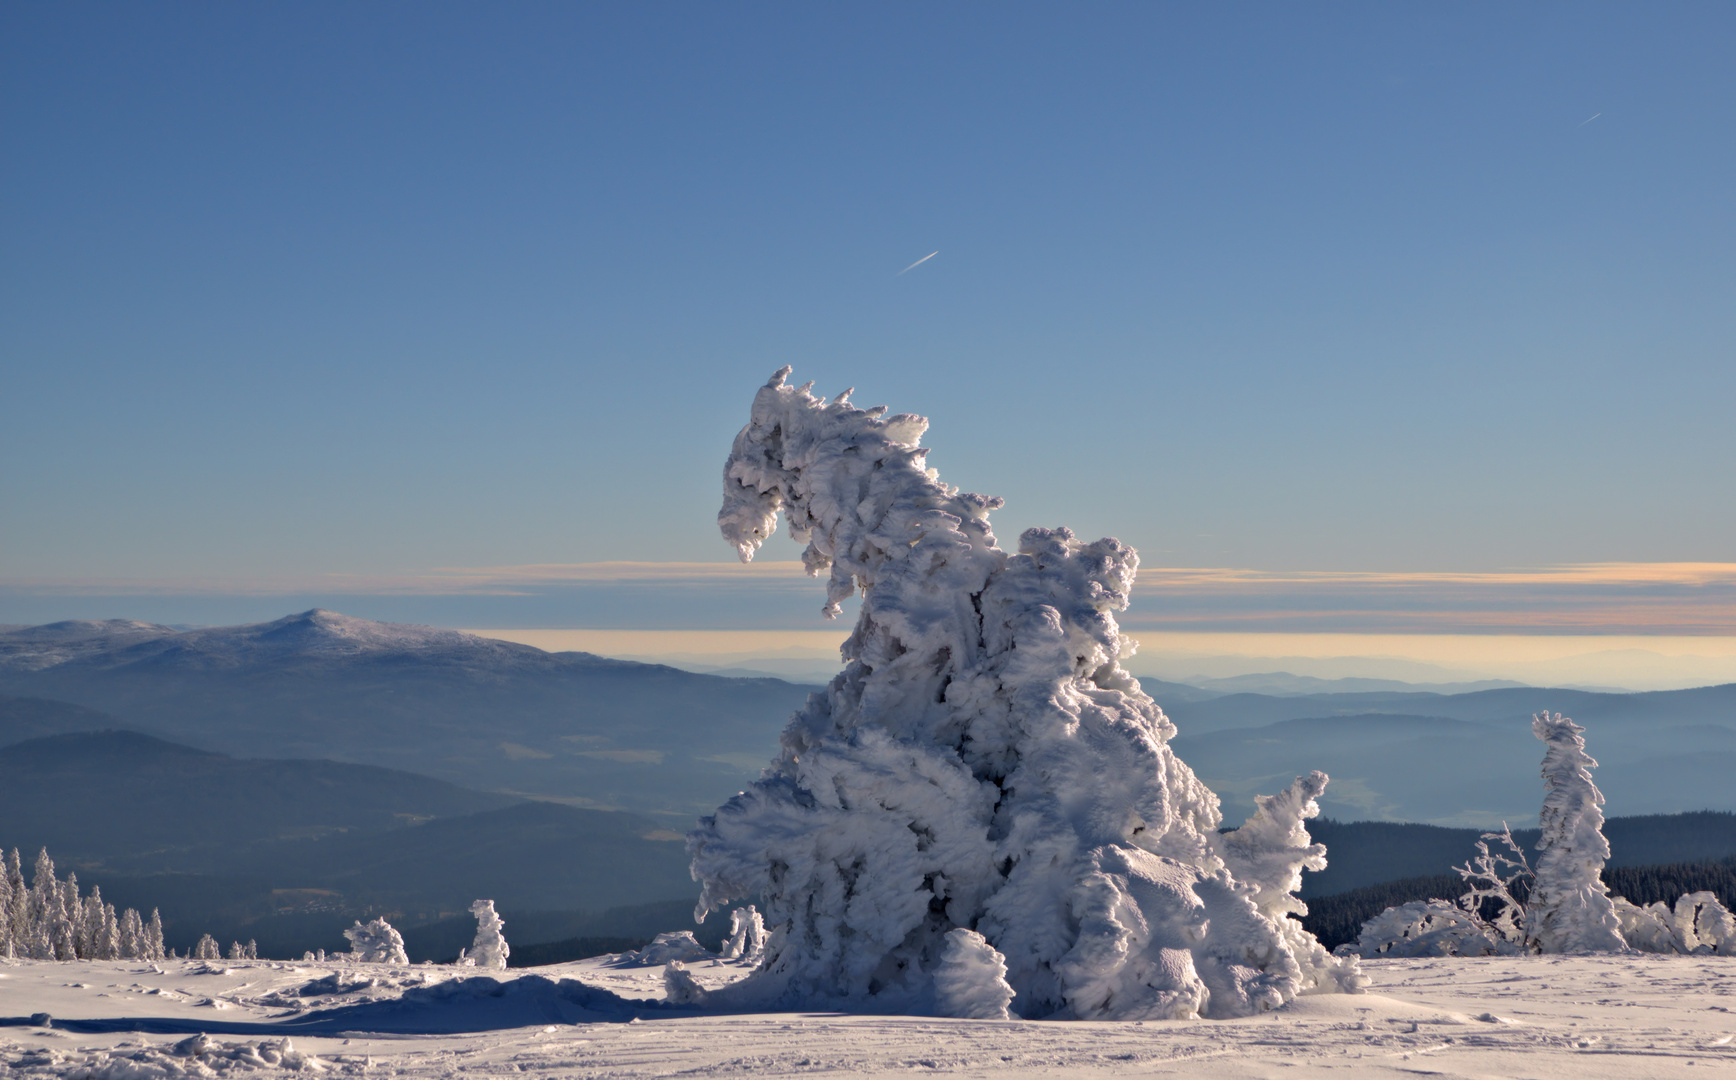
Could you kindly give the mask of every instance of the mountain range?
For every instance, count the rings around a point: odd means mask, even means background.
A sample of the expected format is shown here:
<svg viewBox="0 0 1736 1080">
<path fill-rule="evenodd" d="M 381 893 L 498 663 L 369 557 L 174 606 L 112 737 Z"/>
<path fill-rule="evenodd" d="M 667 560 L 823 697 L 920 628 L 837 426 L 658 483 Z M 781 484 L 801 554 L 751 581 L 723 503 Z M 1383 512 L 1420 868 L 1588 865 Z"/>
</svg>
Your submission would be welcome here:
<svg viewBox="0 0 1736 1080">
<path fill-rule="evenodd" d="M 380 623 L 315 609 L 264 624 L 189 630 L 129 621 L 73 622 L 0 630 L 0 694 L 60 701 L 109 714 L 121 725 L 210 750 L 244 757 L 323 758 L 404 770 L 478 789 L 564 800 L 576 806 L 667 814 L 682 823 L 719 805 L 754 778 L 776 751 L 777 734 L 812 689 L 771 678 L 727 678 L 573 652 L 555 653 L 453 631 Z"/>
</svg>

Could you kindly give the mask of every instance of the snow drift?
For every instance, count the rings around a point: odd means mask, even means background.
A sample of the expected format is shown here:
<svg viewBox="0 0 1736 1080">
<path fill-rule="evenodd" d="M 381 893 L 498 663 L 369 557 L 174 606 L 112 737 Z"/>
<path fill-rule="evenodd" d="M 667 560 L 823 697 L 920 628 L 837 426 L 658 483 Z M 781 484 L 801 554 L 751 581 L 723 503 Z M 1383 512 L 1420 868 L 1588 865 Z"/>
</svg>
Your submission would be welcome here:
<svg viewBox="0 0 1736 1080">
<path fill-rule="evenodd" d="M 697 918 L 739 899 L 762 898 L 769 936 L 755 973 L 711 997 L 713 1006 L 772 1008 L 827 1002 L 858 1009 L 992 1015 L 1009 1000 L 1017 1015 L 1101 1019 L 1247 1015 L 1312 991 L 1356 990 L 1365 982 L 1353 959 L 1330 957 L 1289 915 L 1305 910 L 1293 895 L 1301 868 L 1325 865 L 1303 826 L 1328 778 L 1318 772 L 1268 800 L 1242 830 L 1219 836 L 1220 801 L 1167 746 L 1176 729 L 1118 662 L 1129 647 L 1112 614 L 1126 607 L 1138 556 L 1115 538 L 1082 543 L 1067 528 L 1026 530 L 1015 554 L 998 548 L 988 517 L 1002 500 L 958 491 L 925 465 L 924 418 L 850 406 L 847 392 L 827 402 L 785 382 L 786 367 L 760 391 L 726 466 L 720 529 L 747 562 L 785 516 L 811 574 L 827 573 L 827 616 L 860 590 L 862 613 L 843 649 L 846 668 L 792 719 L 763 778 L 705 819 L 689 839 L 694 877 L 703 884 Z"/>
</svg>

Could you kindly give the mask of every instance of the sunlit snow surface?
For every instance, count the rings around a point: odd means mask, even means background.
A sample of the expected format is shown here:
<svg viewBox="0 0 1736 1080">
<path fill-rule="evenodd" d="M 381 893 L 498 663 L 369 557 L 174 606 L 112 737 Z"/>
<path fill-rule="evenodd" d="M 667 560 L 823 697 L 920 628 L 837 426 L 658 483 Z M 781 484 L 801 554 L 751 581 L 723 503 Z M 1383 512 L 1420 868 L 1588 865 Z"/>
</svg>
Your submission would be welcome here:
<svg viewBox="0 0 1736 1080">
<path fill-rule="evenodd" d="M 663 971 L 654 967 L 616 967 L 605 958 L 501 974 L 501 981 L 470 982 L 475 969 L 269 962 L 0 962 L 0 1075 L 116 1078 L 253 1074 L 290 1068 L 369 1076 L 443 1077 L 465 1074 L 600 1077 L 943 1073 L 970 1076 L 1365 1076 L 1590 1077 L 1736 1076 L 1736 958 L 1608 956 L 1401 960 L 1367 962 L 1374 983 L 1368 994 L 1308 996 L 1260 1017 L 1217 1021 L 1043 1023 L 801 1013 L 738 1015 L 671 1014 L 658 1009 Z M 647 1008 L 618 1010 L 609 1020 L 580 1018 L 579 991 L 597 991 L 593 1005 L 619 997 L 647 999 Z M 715 988 L 745 973 L 744 966 L 703 961 L 688 965 L 700 985 Z M 305 1035 L 308 1021 L 330 1016 L 359 1024 Z M 207 1031 L 202 1054 L 177 1055 L 174 1046 Z M 369 1016 L 387 1020 L 394 1034 L 373 1034 L 361 1026 Z M 34 1012 L 57 1018 L 51 1028 L 28 1023 Z"/>
</svg>

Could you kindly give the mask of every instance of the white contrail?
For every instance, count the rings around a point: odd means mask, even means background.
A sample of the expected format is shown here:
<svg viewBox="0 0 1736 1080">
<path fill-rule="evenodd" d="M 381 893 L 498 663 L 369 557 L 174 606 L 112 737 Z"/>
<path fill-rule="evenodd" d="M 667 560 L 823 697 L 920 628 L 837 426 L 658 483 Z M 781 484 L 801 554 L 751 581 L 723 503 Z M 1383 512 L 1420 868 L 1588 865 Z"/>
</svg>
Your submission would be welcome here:
<svg viewBox="0 0 1736 1080">
<path fill-rule="evenodd" d="M 911 264 L 902 270 L 895 276 L 899 276 L 918 266 L 939 254 L 937 250 Z"/>
<path fill-rule="evenodd" d="M 1600 111 L 1577 126 L 1584 126 L 1602 115 Z"/>
</svg>

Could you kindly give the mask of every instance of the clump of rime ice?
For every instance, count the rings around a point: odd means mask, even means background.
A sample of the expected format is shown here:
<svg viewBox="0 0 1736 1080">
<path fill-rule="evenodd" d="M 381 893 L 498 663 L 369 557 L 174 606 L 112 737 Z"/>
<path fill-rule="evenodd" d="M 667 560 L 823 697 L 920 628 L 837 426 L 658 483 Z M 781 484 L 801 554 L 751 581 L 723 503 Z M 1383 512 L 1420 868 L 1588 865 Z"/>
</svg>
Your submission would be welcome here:
<svg viewBox="0 0 1736 1080">
<path fill-rule="evenodd" d="M 376 918 L 364 924 L 358 920 L 353 926 L 342 933 L 351 942 L 351 957 L 357 961 L 405 965 L 408 961 L 403 940 L 399 932 L 384 918 Z"/>
<path fill-rule="evenodd" d="M 503 932 L 504 922 L 495 910 L 492 899 L 477 899 L 469 909 L 478 921 L 478 927 L 470 949 L 460 953 L 459 965 L 498 970 L 506 970 L 510 949 Z"/>
<path fill-rule="evenodd" d="M 1534 883 L 1527 907 L 1527 934 L 1544 953 L 1627 951 L 1620 929 L 1620 920 L 1600 873 L 1611 851 L 1602 831 L 1604 798 L 1593 782 L 1590 771 L 1598 763 L 1585 751 L 1584 728 L 1558 714 L 1541 713 L 1534 717 L 1533 732 L 1547 746 L 1541 770 L 1546 793 L 1540 816 L 1541 837 L 1538 844 Z"/>
<path fill-rule="evenodd" d="M 698 917 L 740 898 L 762 895 L 770 934 L 760 966 L 747 978 L 710 996 L 735 1008 L 831 1002 L 858 1009 L 943 1012 L 951 1007 L 936 978 L 961 963 L 953 930 L 973 930 L 1000 958 L 1021 1015 L 1090 1018 L 1236 1016 L 1275 1006 L 1311 989 L 1358 989 L 1355 960 L 1331 958 L 1287 914 L 1296 870 L 1320 859 L 1299 826 L 1324 774 L 1263 808 L 1239 838 L 1219 840 L 1220 802 L 1168 748 L 1176 728 L 1117 662 L 1128 648 L 1112 613 L 1125 608 L 1137 565 L 1136 552 L 1112 538 L 1085 544 L 1066 529 L 1028 529 L 1014 554 L 998 548 L 987 516 L 1002 500 L 957 491 L 926 467 L 922 417 L 851 407 L 847 392 L 827 402 L 785 382 L 785 368 L 760 391 L 726 466 L 721 531 L 747 561 L 785 516 L 811 574 L 828 574 L 826 615 L 861 590 L 862 613 L 843 649 L 846 668 L 793 718 L 765 775 L 689 835 L 694 877 L 703 884 Z"/>
</svg>

